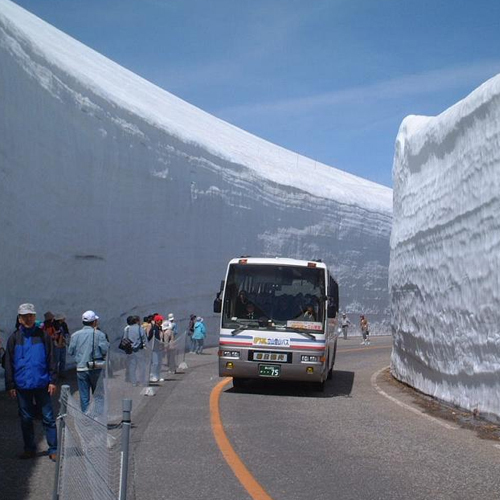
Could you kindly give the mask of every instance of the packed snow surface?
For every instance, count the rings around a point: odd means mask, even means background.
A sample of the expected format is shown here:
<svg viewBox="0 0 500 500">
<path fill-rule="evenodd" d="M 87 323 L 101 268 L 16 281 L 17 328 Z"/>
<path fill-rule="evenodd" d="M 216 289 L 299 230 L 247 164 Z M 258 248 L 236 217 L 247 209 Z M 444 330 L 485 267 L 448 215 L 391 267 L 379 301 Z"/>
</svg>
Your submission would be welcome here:
<svg viewBox="0 0 500 500">
<path fill-rule="evenodd" d="M 0 0 L 0 226 L 2 231 L 0 281 L 5 292 L 0 298 L 0 328 L 5 332 L 12 330 L 18 303 L 33 302 L 40 311 L 65 312 L 72 328 L 77 328 L 82 310 L 96 309 L 106 328 L 120 332 L 128 313 L 174 312 L 181 321 L 193 312 L 204 316 L 213 331 L 218 320 L 210 310 L 229 259 L 243 254 L 324 260 L 340 283 L 342 307 L 354 312 L 366 312 L 376 324 L 388 318 L 388 288 L 389 241 L 392 211 L 392 190 L 301 156 L 252 135 L 210 115 L 155 86 L 90 49 L 7 0 Z"/>
<path fill-rule="evenodd" d="M 397 139 L 393 173 L 394 183 L 394 217 L 391 241 L 391 254 L 389 278 L 391 297 L 394 344 L 392 370 L 396 377 L 424 392 L 465 408 L 500 417 L 500 95 L 500 74 L 481 86 L 465 99 L 435 118 L 410 116 L 403 121 Z"/>
</svg>

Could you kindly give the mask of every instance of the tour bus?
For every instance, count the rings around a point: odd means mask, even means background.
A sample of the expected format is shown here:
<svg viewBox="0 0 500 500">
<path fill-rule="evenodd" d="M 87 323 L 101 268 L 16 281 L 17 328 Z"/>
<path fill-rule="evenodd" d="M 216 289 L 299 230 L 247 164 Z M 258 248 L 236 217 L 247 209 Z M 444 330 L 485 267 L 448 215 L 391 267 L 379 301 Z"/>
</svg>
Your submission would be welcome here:
<svg viewBox="0 0 500 500">
<path fill-rule="evenodd" d="M 307 261 L 284 258 L 261 258 L 241 257 L 229 261 L 226 277 L 214 302 L 214 312 L 222 313 L 219 344 L 219 376 L 233 378 L 233 386 L 237 389 L 241 388 L 247 379 L 267 378 L 285 380 L 314 382 L 318 390 L 323 390 L 325 380 L 332 377 L 337 345 L 336 320 L 339 302 L 338 285 L 330 274 L 326 265 L 320 261 Z"/>
</svg>

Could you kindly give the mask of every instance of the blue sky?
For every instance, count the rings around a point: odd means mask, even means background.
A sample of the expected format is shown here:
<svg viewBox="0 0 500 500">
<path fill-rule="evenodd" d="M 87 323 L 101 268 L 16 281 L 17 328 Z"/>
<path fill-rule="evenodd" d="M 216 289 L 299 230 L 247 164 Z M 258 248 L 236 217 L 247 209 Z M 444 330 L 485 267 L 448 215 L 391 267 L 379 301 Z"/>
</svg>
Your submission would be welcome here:
<svg viewBox="0 0 500 500">
<path fill-rule="evenodd" d="M 89 46 L 163 88 L 204 110 L 283 147 L 390 187 L 394 143 L 401 120 L 409 114 L 436 115 L 463 98 L 483 82 L 500 72 L 500 0 L 189 0 L 14 0 L 20 5 Z"/>
</svg>

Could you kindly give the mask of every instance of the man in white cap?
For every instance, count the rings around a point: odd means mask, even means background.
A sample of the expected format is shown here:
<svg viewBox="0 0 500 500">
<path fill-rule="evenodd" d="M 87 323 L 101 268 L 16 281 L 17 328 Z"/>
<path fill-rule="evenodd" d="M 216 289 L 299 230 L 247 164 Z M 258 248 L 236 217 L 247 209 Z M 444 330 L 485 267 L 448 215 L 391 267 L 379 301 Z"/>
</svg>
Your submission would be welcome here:
<svg viewBox="0 0 500 500">
<path fill-rule="evenodd" d="M 26 303 L 20 305 L 18 309 L 19 328 L 10 336 L 7 342 L 5 357 L 5 375 L 6 389 L 12 398 L 17 398 L 19 413 L 24 444 L 24 451 L 20 458 L 27 459 L 36 457 L 36 447 L 33 422 L 35 415 L 34 401 L 42 412 L 42 420 L 48 445 L 48 456 L 52 461 L 56 461 L 57 441 L 56 424 L 52 407 L 51 396 L 55 394 L 57 376 L 53 351 L 53 344 L 50 336 L 35 324 L 36 318 L 36 312 L 33 304 Z"/>
<path fill-rule="evenodd" d="M 172 325 L 172 329 L 175 337 L 177 337 L 178 333 L 178 326 L 173 313 L 169 313 L 168 316 L 168 320 Z"/>
<path fill-rule="evenodd" d="M 77 379 L 79 391 L 81 408 L 82 412 L 86 412 L 90 402 L 90 390 L 94 395 L 99 378 L 105 365 L 105 357 L 108 351 L 109 343 L 105 334 L 98 329 L 98 317 L 94 311 L 90 310 L 83 313 L 82 318 L 83 328 L 71 335 L 70 343 L 68 349 L 68 353 L 75 358 L 77 366 Z M 96 399 L 96 405 L 102 403 L 102 396 L 95 395 Z"/>
</svg>

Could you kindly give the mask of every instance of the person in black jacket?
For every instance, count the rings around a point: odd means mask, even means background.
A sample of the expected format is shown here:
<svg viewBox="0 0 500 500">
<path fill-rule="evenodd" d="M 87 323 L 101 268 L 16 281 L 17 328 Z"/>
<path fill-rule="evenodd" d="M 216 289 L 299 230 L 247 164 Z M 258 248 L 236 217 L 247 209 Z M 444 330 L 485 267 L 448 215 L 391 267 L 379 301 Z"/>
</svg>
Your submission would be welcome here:
<svg viewBox="0 0 500 500">
<path fill-rule="evenodd" d="M 57 375 L 53 349 L 53 342 L 49 335 L 35 324 L 36 318 L 35 307 L 31 304 L 21 304 L 18 309 L 19 327 L 9 338 L 7 342 L 5 357 L 5 379 L 6 389 L 12 398 L 17 398 L 19 413 L 24 444 L 24 451 L 20 458 L 25 459 L 34 458 L 36 454 L 36 448 L 33 421 L 35 417 L 34 401 L 42 411 L 42 420 L 48 445 L 48 454 L 51 461 L 56 461 L 57 439 L 56 424 L 50 396 L 55 395 Z"/>
</svg>

